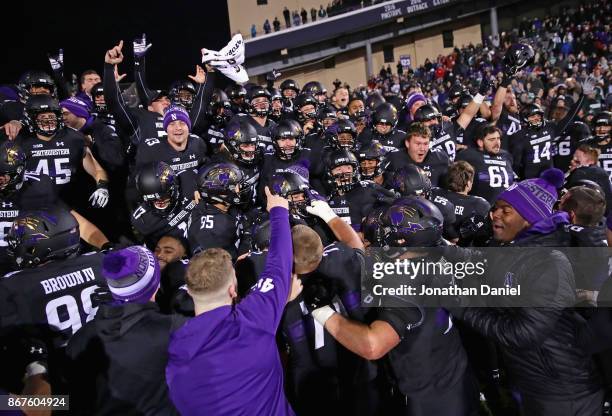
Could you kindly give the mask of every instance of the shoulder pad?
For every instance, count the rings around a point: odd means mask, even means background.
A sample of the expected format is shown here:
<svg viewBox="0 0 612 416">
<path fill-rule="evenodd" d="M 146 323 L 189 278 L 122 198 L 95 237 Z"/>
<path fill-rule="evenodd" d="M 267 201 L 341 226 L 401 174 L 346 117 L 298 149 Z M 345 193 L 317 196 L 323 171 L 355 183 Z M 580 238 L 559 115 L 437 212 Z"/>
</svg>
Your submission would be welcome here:
<svg viewBox="0 0 612 416">
<path fill-rule="evenodd" d="M 474 195 L 470 195 L 474 198 L 480 202 L 483 202 L 487 204 L 487 205 L 491 205 L 490 204 L 487 200 L 482 197 Z"/>
</svg>

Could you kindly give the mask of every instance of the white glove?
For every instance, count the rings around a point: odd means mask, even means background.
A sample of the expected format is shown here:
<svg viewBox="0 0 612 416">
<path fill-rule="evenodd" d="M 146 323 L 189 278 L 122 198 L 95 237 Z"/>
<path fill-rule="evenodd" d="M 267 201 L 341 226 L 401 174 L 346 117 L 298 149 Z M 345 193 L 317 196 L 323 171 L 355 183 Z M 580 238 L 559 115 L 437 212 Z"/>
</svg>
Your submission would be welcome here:
<svg viewBox="0 0 612 416">
<path fill-rule="evenodd" d="M 327 202 L 320 200 L 313 200 L 309 206 L 306 206 L 306 210 L 307 212 L 320 218 L 327 223 L 328 223 L 332 220 L 337 217 L 336 213 L 330 207 Z"/>
<path fill-rule="evenodd" d="M 138 38 L 134 39 L 133 44 L 133 49 L 134 55 L 138 58 L 145 56 L 147 52 L 152 45 L 151 43 L 147 45 L 146 40 L 146 35 L 143 33 L 141 38 Z"/>
<path fill-rule="evenodd" d="M 63 55 L 63 49 L 59 49 L 59 51 L 57 55 L 48 54 L 48 58 L 53 71 L 57 71 L 61 72 L 63 69 L 64 56 Z"/>
<path fill-rule="evenodd" d="M 311 312 L 311 314 L 315 320 L 321 324 L 324 327 L 326 322 L 333 314 L 337 313 L 329 306 L 323 306 L 323 307 L 316 309 Z"/>
<path fill-rule="evenodd" d="M 593 93 L 596 82 L 596 79 L 590 76 L 584 80 L 581 84 L 582 89 L 584 95 L 589 95 Z"/>
<path fill-rule="evenodd" d="M 104 187 L 100 187 L 90 196 L 89 200 L 91 203 L 92 207 L 104 208 L 107 204 L 109 200 L 109 190 Z"/>
</svg>

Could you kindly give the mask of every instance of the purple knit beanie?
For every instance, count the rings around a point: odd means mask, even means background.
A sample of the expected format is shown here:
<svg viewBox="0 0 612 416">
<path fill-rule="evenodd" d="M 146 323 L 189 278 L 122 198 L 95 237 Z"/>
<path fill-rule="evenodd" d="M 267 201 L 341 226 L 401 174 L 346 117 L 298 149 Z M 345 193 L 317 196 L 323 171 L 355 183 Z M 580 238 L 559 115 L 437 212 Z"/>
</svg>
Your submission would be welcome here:
<svg viewBox="0 0 612 416">
<path fill-rule="evenodd" d="M 75 97 L 71 97 L 67 99 L 60 102 L 60 107 L 65 108 L 76 116 L 81 118 L 88 119 L 90 115 L 89 107 L 87 103 L 80 99 Z"/>
<path fill-rule="evenodd" d="M 147 303 L 158 288 L 160 283 L 160 268 L 157 260 L 151 251 L 142 246 L 134 246 L 123 249 L 109 252 L 105 254 L 102 265 L 102 275 L 106 280 L 113 298 L 117 301 L 121 303 L 133 302 L 138 303 Z"/>
<path fill-rule="evenodd" d="M 546 218 L 550 217 L 553 213 L 553 208 L 558 198 L 557 190 L 563 185 L 564 179 L 564 173 L 560 170 L 553 167 L 542 172 L 539 178 L 528 179 L 515 183 L 499 195 L 496 199 L 505 201 L 513 207 L 528 223 L 532 225 Z"/>
<path fill-rule="evenodd" d="M 167 130 L 169 124 L 174 121 L 179 120 L 184 121 L 187 125 L 189 130 L 191 130 L 191 121 L 189 115 L 186 110 L 182 107 L 178 106 L 171 106 L 165 112 L 163 120 L 163 124 L 164 130 Z"/>
<path fill-rule="evenodd" d="M 419 93 L 412 93 L 406 100 L 406 109 L 409 111 L 416 102 L 420 101 L 427 102 L 427 100 L 423 94 Z"/>
</svg>

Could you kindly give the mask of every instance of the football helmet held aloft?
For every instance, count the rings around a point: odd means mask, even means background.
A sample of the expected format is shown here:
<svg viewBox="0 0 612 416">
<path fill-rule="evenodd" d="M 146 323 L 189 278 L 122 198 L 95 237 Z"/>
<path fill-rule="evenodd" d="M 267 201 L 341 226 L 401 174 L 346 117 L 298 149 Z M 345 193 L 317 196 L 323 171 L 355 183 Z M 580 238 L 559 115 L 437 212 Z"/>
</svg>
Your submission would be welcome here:
<svg viewBox="0 0 612 416">
<path fill-rule="evenodd" d="M 514 76 L 516 73 L 527 65 L 533 62 L 535 55 L 533 48 L 529 45 L 525 44 L 513 44 L 506 52 L 503 60 L 504 64 L 504 72 L 509 76 Z"/>
</svg>

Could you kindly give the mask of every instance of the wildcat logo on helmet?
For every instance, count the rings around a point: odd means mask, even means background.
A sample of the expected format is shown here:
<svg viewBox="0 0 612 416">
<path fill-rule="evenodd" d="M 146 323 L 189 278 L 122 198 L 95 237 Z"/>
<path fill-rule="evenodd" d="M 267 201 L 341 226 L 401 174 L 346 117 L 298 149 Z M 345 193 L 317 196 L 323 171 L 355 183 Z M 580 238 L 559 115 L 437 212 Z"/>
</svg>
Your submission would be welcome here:
<svg viewBox="0 0 612 416">
<path fill-rule="evenodd" d="M 170 183 L 174 181 L 174 176 L 172 171 L 170 167 L 165 165 L 159 175 L 160 181 L 162 183 Z"/>
<path fill-rule="evenodd" d="M 406 231 L 412 233 L 416 233 L 417 231 L 421 231 L 425 229 L 421 224 L 413 223 L 411 223 L 411 222 L 406 225 L 408 226 L 401 227 L 402 232 L 403 231 Z"/>
</svg>

